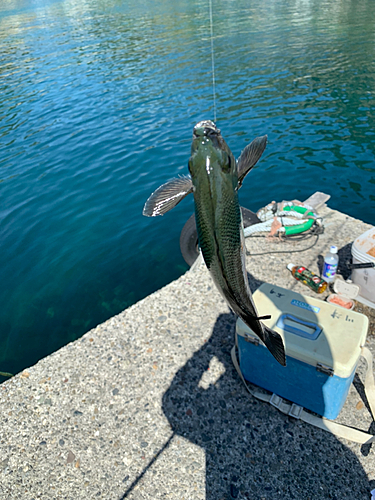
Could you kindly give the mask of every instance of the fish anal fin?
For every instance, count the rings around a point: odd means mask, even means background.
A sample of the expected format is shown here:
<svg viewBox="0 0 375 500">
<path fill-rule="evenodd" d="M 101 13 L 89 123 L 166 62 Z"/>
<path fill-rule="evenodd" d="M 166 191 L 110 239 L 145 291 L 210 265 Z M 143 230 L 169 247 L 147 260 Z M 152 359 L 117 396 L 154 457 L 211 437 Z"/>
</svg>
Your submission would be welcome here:
<svg viewBox="0 0 375 500">
<path fill-rule="evenodd" d="M 143 209 L 143 215 L 150 217 L 161 215 L 163 215 L 174 207 L 189 194 L 193 191 L 193 184 L 190 176 L 180 176 L 182 177 L 175 178 L 162 185 L 152 193 L 146 202 Z"/>
</svg>

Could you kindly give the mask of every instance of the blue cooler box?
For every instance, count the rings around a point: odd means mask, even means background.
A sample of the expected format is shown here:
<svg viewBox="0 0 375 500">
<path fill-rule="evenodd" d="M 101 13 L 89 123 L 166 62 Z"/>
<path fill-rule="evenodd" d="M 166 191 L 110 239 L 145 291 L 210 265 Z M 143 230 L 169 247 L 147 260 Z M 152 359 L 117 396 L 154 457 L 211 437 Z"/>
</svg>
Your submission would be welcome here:
<svg viewBox="0 0 375 500">
<path fill-rule="evenodd" d="M 358 364 L 362 347 L 365 343 L 368 327 L 368 318 L 364 315 L 329 303 L 269 284 L 263 283 L 253 296 L 259 316 L 271 315 L 271 319 L 262 321 L 269 327 L 281 334 L 285 344 L 287 366 L 283 367 L 274 358 L 254 333 L 238 318 L 236 325 L 236 332 L 241 370 L 245 379 L 286 399 L 329 419 L 336 419 L 344 404 Z"/>
</svg>

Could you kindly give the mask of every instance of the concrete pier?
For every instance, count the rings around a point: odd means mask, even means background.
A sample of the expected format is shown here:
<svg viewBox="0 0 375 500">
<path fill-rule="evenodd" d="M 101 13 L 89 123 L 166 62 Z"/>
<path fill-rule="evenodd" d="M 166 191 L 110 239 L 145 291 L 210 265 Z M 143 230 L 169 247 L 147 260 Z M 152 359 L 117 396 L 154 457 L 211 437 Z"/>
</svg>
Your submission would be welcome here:
<svg viewBox="0 0 375 500">
<path fill-rule="evenodd" d="M 231 363 L 230 352 L 234 339 L 235 319 L 213 284 L 204 264 L 197 264 L 182 277 L 114 317 L 0 386 L 0 500 L 150 499 L 209 500 L 233 499 L 282 500 L 370 499 L 370 492 L 375 486 L 375 455 L 371 445 L 360 445 L 340 439 L 281 413 L 271 405 L 257 401 L 248 395 Z M 265 281 L 309 295 L 315 294 L 293 279 L 285 266 L 290 262 L 301 263 L 317 273 L 319 263 L 331 244 L 339 246 L 341 263 L 350 252 L 350 243 L 371 226 L 325 207 L 320 213 L 324 217 L 325 231 L 313 247 L 314 239 L 291 243 L 254 237 L 246 240 L 247 247 L 252 255 L 248 257 L 247 266 L 253 291 Z M 361 377 L 364 364 L 361 360 L 358 372 L 338 421 L 375 434 L 375 428 L 363 392 Z M 375 353 L 375 330 L 372 316 L 367 346 Z M 359 304 L 357 310 L 374 314 Z M 288 253 L 264 253 L 282 251 Z"/>
</svg>

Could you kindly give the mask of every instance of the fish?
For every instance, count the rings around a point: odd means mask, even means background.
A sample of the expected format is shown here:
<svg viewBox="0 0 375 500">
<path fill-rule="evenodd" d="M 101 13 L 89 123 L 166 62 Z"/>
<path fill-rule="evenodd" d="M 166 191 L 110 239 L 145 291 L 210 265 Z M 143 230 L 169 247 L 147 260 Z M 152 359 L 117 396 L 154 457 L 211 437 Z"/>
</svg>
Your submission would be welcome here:
<svg viewBox="0 0 375 500">
<path fill-rule="evenodd" d="M 193 130 L 193 138 L 191 148 L 191 154 L 188 165 L 190 175 L 185 175 L 172 179 L 159 187 L 150 196 L 143 207 L 143 215 L 151 217 L 165 214 L 193 192 L 198 240 L 205 263 L 216 286 L 232 310 L 262 341 L 274 357 L 281 365 L 286 366 L 285 350 L 282 338 L 279 334 L 260 321 L 271 316 L 259 317 L 252 296 L 248 281 L 245 263 L 245 244 L 241 211 L 238 198 L 238 191 L 247 175 L 259 160 L 267 144 L 267 136 L 257 137 L 243 150 L 237 161 L 225 141 L 215 123 L 210 120 L 203 120 L 196 124 Z"/>
</svg>

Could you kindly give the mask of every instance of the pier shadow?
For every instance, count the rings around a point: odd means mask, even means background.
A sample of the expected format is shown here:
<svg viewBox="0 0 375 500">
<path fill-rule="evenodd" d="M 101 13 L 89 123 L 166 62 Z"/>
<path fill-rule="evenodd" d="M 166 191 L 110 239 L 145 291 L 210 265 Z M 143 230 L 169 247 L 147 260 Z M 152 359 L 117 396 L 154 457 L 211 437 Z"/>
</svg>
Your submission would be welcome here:
<svg viewBox="0 0 375 500">
<path fill-rule="evenodd" d="M 355 454 L 332 435 L 284 415 L 271 406 L 248 395 L 233 366 L 230 353 L 234 340 L 236 317 L 232 314 L 223 314 L 218 317 L 211 336 L 202 348 L 194 354 L 176 374 L 169 388 L 163 396 L 163 410 L 174 432 L 204 449 L 206 458 L 206 500 L 254 499 L 258 500 L 293 499 L 315 500 L 369 498 L 371 488 L 367 476 Z M 251 278 L 251 289 L 255 289 L 262 283 Z"/>
</svg>

